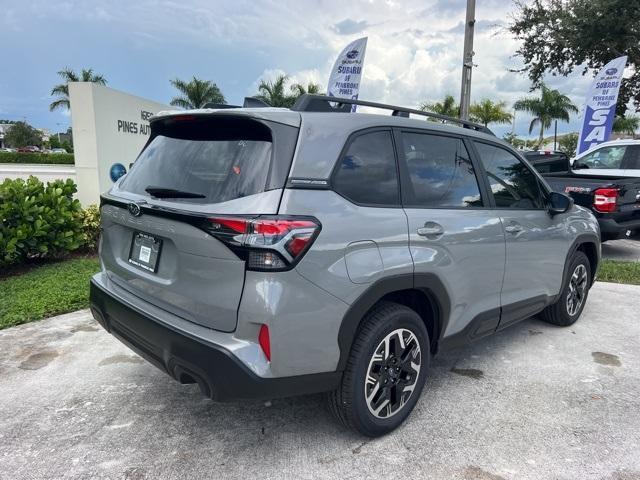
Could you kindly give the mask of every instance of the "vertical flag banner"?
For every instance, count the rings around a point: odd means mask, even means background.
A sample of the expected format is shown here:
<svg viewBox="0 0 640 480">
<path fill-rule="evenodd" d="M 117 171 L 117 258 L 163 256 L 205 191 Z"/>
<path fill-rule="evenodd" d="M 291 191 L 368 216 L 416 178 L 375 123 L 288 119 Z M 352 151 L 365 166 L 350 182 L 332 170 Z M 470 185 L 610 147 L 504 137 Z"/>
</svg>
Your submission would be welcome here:
<svg viewBox="0 0 640 480">
<path fill-rule="evenodd" d="M 581 153 L 598 144 L 608 140 L 612 130 L 619 90 L 623 73 L 628 56 L 622 56 L 611 61 L 605 65 L 594 79 L 587 95 L 583 119 L 580 132 L 577 152 Z"/>
<path fill-rule="evenodd" d="M 335 62 L 329 78 L 327 95 L 331 96 L 344 98 L 357 99 L 358 97 L 361 78 L 367 42 L 367 37 L 363 37 L 352 42 L 342 50 Z M 352 112 L 356 112 L 356 105 L 352 105 Z"/>
</svg>

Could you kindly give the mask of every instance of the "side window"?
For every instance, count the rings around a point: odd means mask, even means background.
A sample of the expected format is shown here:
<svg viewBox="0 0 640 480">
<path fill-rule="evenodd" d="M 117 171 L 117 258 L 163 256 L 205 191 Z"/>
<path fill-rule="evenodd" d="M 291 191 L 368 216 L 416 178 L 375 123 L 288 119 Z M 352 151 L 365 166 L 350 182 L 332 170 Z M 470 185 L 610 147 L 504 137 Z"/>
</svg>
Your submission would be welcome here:
<svg viewBox="0 0 640 480">
<path fill-rule="evenodd" d="M 410 183 L 403 191 L 405 205 L 420 207 L 470 207 L 483 205 L 475 172 L 468 153 L 461 139 L 451 137 L 429 134 L 402 132 L 402 146 Z"/>
<path fill-rule="evenodd" d="M 628 169 L 640 170 L 640 145 L 634 145 L 628 147 L 627 158 L 625 168 Z"/>
<path fill-rule="evenodd" d="M 498 208 L 529 209 L 537 209 L 544 208 L 545 204 L 537 178 L 522 161 L 505 149 L 479 142 L 474 142 L 488 177 L 490 188 Z"/>
<path fill-rule="evenodd" d="M 596 150 L 575 161 L 574 168 L 605 169 L 618 169 L 622 168 L 622 163 L 627 147 L 625 146 L 611 146 L 609 147 L 604 147 Z"/>
<path fill-rule="evenodd" d="M 355 203 L 382 206 L 399 206 L 399 193 L 398 180 L 395 157 L 390 131 L 377 131 L 360 135 L 353 140 L 344 155 L 340 160 L 332 182 L 336 191 Z"/>
</svg>

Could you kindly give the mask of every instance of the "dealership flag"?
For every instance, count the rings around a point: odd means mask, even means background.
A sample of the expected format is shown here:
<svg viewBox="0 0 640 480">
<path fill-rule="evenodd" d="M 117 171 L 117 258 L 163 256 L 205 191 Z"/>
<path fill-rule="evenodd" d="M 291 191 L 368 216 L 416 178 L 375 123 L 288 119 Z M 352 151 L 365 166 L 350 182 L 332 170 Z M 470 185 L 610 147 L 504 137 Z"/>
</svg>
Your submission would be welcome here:
<svg viewBox="0 0 640 480">
<path fill-rule="evenodd" d="M 607 141 L 611 133 L 615 114 L 617 100 L 623 72 L 627 61 L 627 56 L 622 56 L 611 61 L 603 67 L 593 81 L 587 95 L 583 119 L 580 132 L 578 146 L 578 153 L 581 153 L 598 144 Z"/>
<path fill-rule="evenodd" d="M 332 69 L 328 84 L 328 95 L 336 97 L 356 99 L 358 98 L 360 84 L 367 42 L 367 37 L 363 37 L 352 42 L 341 51 Z M 356 105 L 353 105 L 351 111 L 355 113 Z"/>
</svg>

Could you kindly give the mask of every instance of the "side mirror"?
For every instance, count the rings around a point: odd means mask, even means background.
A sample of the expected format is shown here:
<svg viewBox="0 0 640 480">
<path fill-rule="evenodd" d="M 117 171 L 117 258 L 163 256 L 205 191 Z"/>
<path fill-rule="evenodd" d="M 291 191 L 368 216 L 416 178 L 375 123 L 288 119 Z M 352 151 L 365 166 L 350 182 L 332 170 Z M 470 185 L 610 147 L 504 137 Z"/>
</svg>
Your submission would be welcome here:
<svg viewBox="0 0 640 480">
<path fill-rule="evenodd" d="M 572 198 L 564 194 L 557 192 L 551 192 L 549 195 L 549 213 L 552 215 L 561 214 L 566 212 L 573 206 L 574 202 Z"/>
</svg>

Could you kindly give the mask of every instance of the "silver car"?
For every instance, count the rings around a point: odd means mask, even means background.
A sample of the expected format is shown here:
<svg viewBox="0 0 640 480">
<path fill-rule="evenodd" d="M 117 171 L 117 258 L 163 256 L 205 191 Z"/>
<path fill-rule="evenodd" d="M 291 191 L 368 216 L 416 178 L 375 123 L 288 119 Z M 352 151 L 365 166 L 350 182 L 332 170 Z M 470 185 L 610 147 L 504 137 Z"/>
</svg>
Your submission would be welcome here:
<svg viewBox="0 0 640 480">
<path fill-rule="evenodd" d="M 536 314 L 552 324 L 567 326 L 579 319 L 598 268 L 601 252 L 598 225 L 592 214 L 561 194 L 551 192 L 546 183 L 516 151 L 481 126 L 428 113 L 354 100 L 329 103 L 327 96 L 301 96 L 293 109 L 231 108 L 160 113 L 151 120 L 151 138 L 127 174 L 102 196 L 101 271 L 91 280 L 91 306 L 94 317 L 113 335 L 181 383 L 198 383 L 204 394 L 216 400 L 278 397 L 327 391 L 329 407 L 341 423 L 367 436 L 383 435 L 403 422 L 418 401 L 433 354 L 466 344 Z M 393 110 L 393 115 L 349 113 L 353 103 Z M 408 117 L 410 113 L 426 115 L 436 122 Z"/>
</svg>

